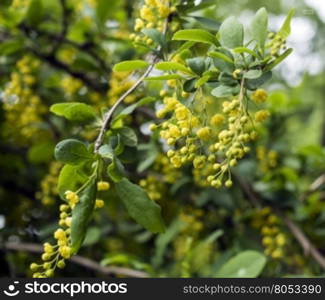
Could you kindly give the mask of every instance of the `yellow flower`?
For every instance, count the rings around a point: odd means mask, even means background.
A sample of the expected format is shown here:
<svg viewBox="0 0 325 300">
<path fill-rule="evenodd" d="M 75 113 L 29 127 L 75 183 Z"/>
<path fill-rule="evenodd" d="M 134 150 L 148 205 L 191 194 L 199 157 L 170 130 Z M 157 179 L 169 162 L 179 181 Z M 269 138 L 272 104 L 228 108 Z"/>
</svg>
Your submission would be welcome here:
<svg viewBox="0 0 325 300">
<path fill-rule="evenodd" d="M 215 126 L 219 125 L 223 123 L 225 118 L 222 114 L 215 114 L 215 115 L 211 117 L 210 122 L 211 125 Z"/>
<path fill-rule="evenodd" d="M 109 182 L 105 181 L 100 181 L 97 183 L 97 187 L 98 191 L 104 191 L 109 190 L 110 186 Z"/>
<path fill-rule="evenodd" d="M 258 122 L 262 122 L 266 120 L 270 115 L 269 111 L 267 110 L 261 110 L 255 113 L 255 120 Z"/>
<path fill-rule="evenodd" d="M 104 205 L 104 201 L 100 199 L 96 199 L 95 204 L 95 208 L 102 208 Z"/>
<path fill-rule="evenodd" d="M 267 92 L 263 89 L 257 89 L 251 96 L 252 100 L 257 103 L 260 104 L 258 103 L 263 103 L 267 100 L 268 96 Z"/>
<path fill-rule="evenodd" d="M 201 139 L 206 141 L 210 138 L 211 134 L 211 128 L 209 127 L 202 127 L 204 128 L 200 128 L 197 132 L 197 136 Z"/>
</svg>

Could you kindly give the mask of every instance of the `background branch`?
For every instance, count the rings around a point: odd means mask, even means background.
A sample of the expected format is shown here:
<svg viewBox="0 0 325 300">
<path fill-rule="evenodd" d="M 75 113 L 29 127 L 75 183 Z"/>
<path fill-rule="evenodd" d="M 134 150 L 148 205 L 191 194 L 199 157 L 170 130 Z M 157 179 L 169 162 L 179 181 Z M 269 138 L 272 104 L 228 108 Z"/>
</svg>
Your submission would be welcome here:
<svg viewBox="0 0 325 300">
<path fill-rule="evenodd" d="M 86 268 L 100 273 L 104 275 L 123 275 L 128 277 L 145 278 L 149 276 L 146 272 L 139 271 L 124 267 L 118 267 L 114 266 L 108 267 L 103 266 L 96 262 L 88 258 L 76 255 L 68 259 L 72 262 Z M 9 242 L 4 245 L 4 248 L 7 250 L 22 251 L 34 253 L 42 253 L 44 248 L 40 245 L 32 243 L 17 243 Z"/>
<path fill-rule="evenodd" d="M 289 230 L 298 242 L 304 251 L 304 256 L 311 256 L 325 271 L 325 257 L 321 253 L 312 243 L 305 234 L 293 220 L 283 214 L 279 210 L 275 210 L 275 212 L 285 224 Z M 262 206 L 262 201 L 261 196 L 256 193 L 253 188 L 249 183 L 238 176 L 235 177 L 246 195 L 254 207 L 261 208 Z"/>
</svg>

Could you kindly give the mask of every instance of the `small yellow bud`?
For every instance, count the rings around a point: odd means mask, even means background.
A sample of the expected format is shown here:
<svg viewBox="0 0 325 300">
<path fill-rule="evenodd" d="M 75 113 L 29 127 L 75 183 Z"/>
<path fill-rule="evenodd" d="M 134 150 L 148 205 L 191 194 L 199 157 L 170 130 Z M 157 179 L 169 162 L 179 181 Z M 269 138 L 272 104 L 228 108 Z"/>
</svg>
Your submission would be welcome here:
<svg viewBox="0 0 325 300">
<path fill-rule="evenodd" d="M 105 191 L 109 189 L 110 187 L 110 183 L 106 181 L 100 181 L 97 183 L 97 187 L 98 191 Z"/>
<path fill-rule="evenodd" d="M 104 205 L 104 201 L 100 199 L 96 199 L 95 204 L 95 208 L 102 208 Z"/>
</svg>

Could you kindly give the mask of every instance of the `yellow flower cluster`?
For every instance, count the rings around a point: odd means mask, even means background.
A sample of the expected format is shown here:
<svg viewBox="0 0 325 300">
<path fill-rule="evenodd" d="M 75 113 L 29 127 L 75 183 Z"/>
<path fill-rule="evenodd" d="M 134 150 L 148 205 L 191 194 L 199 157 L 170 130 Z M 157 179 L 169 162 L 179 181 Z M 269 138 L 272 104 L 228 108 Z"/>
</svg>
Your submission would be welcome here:
<svg viewBox="0 0 325 300">
<path fill-rule="evenodd" d="M 33 277 L 36 278 L 42 278 L 49 277 L 53 276 L 56 268 L 65 268 L 65 259 L 69 259 L 72 255 L 71 248 L 70 230 L 72 217 L 72 211 L 75 206 L 79 201 L 79 197 L 77 193 L 70 191 L 65 191 L 65 197 L 68 203 L 60 205 L 60 211 L 59 228 L 55 231 L 54 236 L 55 240 L 57 241 L 55 245 L 48 243 L 44 243 L 44 252 L 42 256 L 43 263 L 41 264 L 31 263 L 30 269 L 34 272 Z"/>
<path fill-rule="evenodd" d="M 158 176 L 150 175 L 148 175 L 146 178 L 142 179 L 139 181 L 139 185 L 145 189 L 148 195 L 153 201 L 156 201 L 161 200 L 166 190 L 166 187 L 163 181 L 159 180 L 160 179 L 156 177 Z"/>
<path fill-rule="evenodd" d="M 164 118 L 168 115 L 170 116 L 167 120 L 158 125 L 154 124 L 150 125 L 152 130 L 159 129 L 161 138 L 165 139 L 170 148 L 166 154 L 174 168 L 178 168 L 187 163 L 192 162 L 194 168 L 193 172 L 195 180 L 201 186 L 211 186 L 218 188 L 222 186 L 231 187 L 232 183 L 230 169 L 236 165 L 238 160 L 242 158 L 251 149 L 245 145 L 257 137 L 257 133 L 252 129 L 253 125 L 253 121 L 249 115 L 244 101 L 239 99 L 239 97 L 222 103 L 222 113 L 216 113 L 209 116 L 205 113 L 201 113 L 192 108 L 187 107 L 179 101 L 175 95 L 169 96 L 164 89 L 161 93 L 163 99 L 164 107 L 156 112 L 157 118 Z M 255 113 L 255 120 L 262 123 L 269 115 L 268 111 L 262 110 Z M 266 100 L 265 94 L 261 90 L 253 95 L 260 103 Z M 209 103 L 202 103 L 203 107 Z"/>
<path fill-rule="evenodd" d="M 175 7 L 171 7 L 171 0 L 145 0 L 144 4 L 140 10 L 140 16 L 135 21 L 134 28 L 135 32 L 139 32 L 143 29 L 147 28 L 149 29 L 154 28 L 163 33 L 164 27 L 164 20 L 168 17 L 170 13 L 174 12 L 176 9 Z M 153 40 L 146 36 L 134 33 L 130 35 L 130 39 L 138 43 L 141 42 L 150 45 L 153 43 Z"/>
<path fill-rule="evenodd" d="M 108 104 L 111 106 L 115 104 L 115 103 L 123 93 L 127 91 L 134 83 L 134 81 L 130 80 L 128 78 L 130 74 L 129 72 L 113 72 L 109 81 L 109 89 L 107 94 L 108 100 Z M 132 93 L 132 94 L 126 97 L 124 101 L 127 104 L 135 102 L 138 98 L 137 94 Z"/>
<path fill-rule="evenodd" d="M 263 146 L 258 146 L 256 151 L 256 155 L 259 162 L 259 169 L 264 173 L 265 173 L 271 169 L 276 167 L 278 162 L 278 154 L 277 152 L 273 150 L 267 151 L 267 149 Z"/>
<path fill-rule="evenodd" d="M 268 46 L 269 46 L 271 50 L 270 51 L 271 56 L 278 56 L 281 50 L 285 50 L 286 48 L 286 40 L 282 38 L 279 34 L 276 34 L 272 32 L 270 34 L 269 32 L 268 38 L 271 40 Z"/>
<path fill-rule="evenodd" d="M 174 183 L 179 179 L 182 177 L 182 173 L 176 168 L 173 167 L 170 163 L 168 158 L 164 155 L 160 154 L 161 155 L 158 155 L 155 162 L 153 166 L 153 170 L 158 173 L 161 177 L 162 175 L 161 181 L 163 181 L 167 183 Z"/>
<path fill-rule="evenodd" d="M 42 179 L 41 184 L 41 190 L 36 193 L 36 198 L 41 200 L 43 205 L 51 205 L 55 203 L 55 198 L 58 194 L 57 185 L 58 181 L 58 177 L 62 164 L 59 162 L 53 161 L 50 165 L 48 174 Z"/>
<path fill-rule="evenodd" d="M 106 181 L 100 181 L 98 182 L 97 183 L 97 189 L 99 192 L 102 191 L 106 191 L 110 189 L 110 183 Z M 96 199 L 95 202 L 95 209 L 98 209 L 104 207 L 105 203 L 104 200 L 100 199 Z"/>
<path fill-rule="evenodd" d="M 268 96 L 267 92 L 263 89 L 258 89 L 252 93 L 251 98 L 255 103 L 259 104 L 263 103 L 267 100 Z"/>
<path fill-rule="evenodd" d="M 47 111 L 47 107 L 43 105 L 39 96 L 33 91 L 36 81 L 35 72 L 39 66 L 39 61 L 30 56 L 25 56 L 16 63 L 17 71 L 14 71 L 11 75 L 11 80 L 6 87 L 3 94 L 4 103 L 4 107 L 6 114 L 6 123 L 4 131 L 19 144 L 29 144 L 49 136 L 49 131 L 40 126 L 43 121 L 42 117 Z"/>
<path fill-rule="evenodd" d="M 287 238 L 285 234 L 281 232 L 280 227 L 281 223 L 279 218 L 273 213 L 270 207 L 265 207 L 257 212 L 252 222 L 252 226 L 260 230 L 262 237 L 262 243 L 265 248 L 264 253 L 274 259 L 278 259 L 283 258 L 284 254 L 285 247 L 287 243 Z"/>
<path fill-rule="evenodd" d="M 183 211 L 179 215 L 179 219 L 183 225 L 182 229 L 180 233 L 176 238 L 173 243 L 174 251 L 174 255 L 177 260 L 182 260 L 188 251 L 188 242 L 192 243 L 196 240 L 203 229 L 204 228 L 202 220 L 204 214 L 203 210 L 190 207 L 185 207 Z"/>
<path fill-rule="evenodd" d="M 68 75 L 66 75 L 61 81 L 60 83 L 61 87 L 66 95 L 69 97 L 78 93 L 83 86 L 83 84 L 80 80 Z"/>
</svg>

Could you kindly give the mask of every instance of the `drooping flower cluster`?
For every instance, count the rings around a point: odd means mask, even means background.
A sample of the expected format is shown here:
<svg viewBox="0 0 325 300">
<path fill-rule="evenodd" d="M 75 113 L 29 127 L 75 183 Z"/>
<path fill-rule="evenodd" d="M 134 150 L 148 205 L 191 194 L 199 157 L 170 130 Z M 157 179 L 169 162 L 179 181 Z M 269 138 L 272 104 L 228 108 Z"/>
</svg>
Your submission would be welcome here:
<svg viewBox="0 0 325 300">
<path fill-rule="evenodd" d="M 48 174 L 42 179 L 41 184 L 41 189 L 40 191 L 36 193 L 36 198 L 40 200 L 41 200 L 42 204 L 47 205 L 51 205 L 55 203 L 55 198 L 58 194 L 57 184 L 58 182 L 58 178 L 59 172 L 62 166 L 63 165 L 59 162 L 54 161 L 50 163 Z"/>
<path fill-rule="evenodd" d="M 193 104 L 186 106 L 186 99 L 179 100 L 175 94 L 169 96 L 166 91 L 162 91 L 161 94 L 163 99 L 164 107 L 156 112 L 157 118 L 165 118 L 167 115 L 167 120 L 158 125 L 154 124 L 150 125 L 152 130 L 159 129 L 161 138 L 163 138 L 170 147 L 166 154 L 176 169 L 189 162 L 193 164 L 195 181 L 200 185 L 205 186 L 209 185 L 218 188 L 224 185 L 227 187 L 232 187 L 230 168 L 236 166 L 237 162 L 251 149 L 246 144 L 256 138 L 257 134 L 254 128 L 254 121 L 248 112 L 247 103 L 244 98 L 242 93 L 236 97 L 222 102 L 221 112 L 208 115 L 205 107 L 201 113 L 197 112 Z M 257 103 L 262 103 L 266 101 L 267 95 L 264 90 L 260 89 L 251 94 L 252 100 Z M 254 118 L 256 122 L 264 122 L 270 114 L 267 110 L 261 110 L 256 112 Z M 202 101 L 202 99 L 195 99 L 191 102 Z M 208 103 L 203 103 L 204 108 Z M 185 98 L 189 96 L 184 94 Z"/>
<path fill-rule="evenodd" d="M 177 9 L 171 5 L 172 0 L 145 0 L 144 4 L 140 10 L 140 15 L 135 21 L 134 30 L 139 34 L 133 33 L 130 35 L 130 39 L 138 43 L 144 43 L 148 45 L 153 44 L 153 40 L 147 36 L 140 34 L 141 30 L 146 28 L 151 29 L 153 28 L 163 33 L 164 27 L 164 20 L 168 17 L 170 13 L 174 12 Z"/>
<path fill-rule="evenodd" d="M 276 150 L 271 150 L 269 151 L 263 146 L 258 146 L 256 150 L 256 156 L 258 160 L 259 170 L 260 168 L 261 172 L 266 173 L 267 171 L 276 167 L 278 163 L 278 152 L 274 151 Z"/>
<path fill-rule="evenodd" d="M 266 255 L 270 256 L 274 259 L 279 259 L 283 258 L 284 254 L 285 247 L 287 243 L 287 239 L 286 235 L 282 232 L 280 227 L 281 223 L 280 219 L 273 213 L 271 207 L 265 207 L 262 209 L 257 211 L 253 219 L 252 223 L 253 227 L 257 228 L 260 232 L 262 236 L 262 243 L 265 249 L 264 251 Z"/>
<path fill-rule="evenodd" d="M 71 238 L 70 236 L 71 232 L 72 212 L 75 207 L 79 202 L 80 200 L 78 192 L 66 191 L 65 196 L 67 203 L 60 205 L 60 218 L 58 223 L 59 227 L 54 233 L 55 244 L 46 243 L 43 245 L 44 251 L 41 258 L 42 258 L 43 264 L 31 263 L 30 268 L 33 272 L 33 278 L 42 278 L 49 277 L 53 276 L 56 268 L 61 269 L 65 267 L 65 260 L 70 258 L 72 254 L 71 243 Z M 107 191 L 110 187 L 109 182 L 103 181 L 99 181 L 97 184 L 98 191 Z M 100 208 L 104 206 L 104 201 L 100 199 L 96 199 L 94 208 Z"/>
<path fill-rule="evenodd" d="M 5 131 L 10 137 L 15 139 L 15 142 L 21 143 L 23 144 L 30 143 L 37 137 L 38 142 L 43 137 L 48 136 L 49 132 L 42 126 L 43 116 L 47 111 L 47 107 L 43 105 L 39 96 L 35 94 L 34 89 L 36 82 L 36 75 L 35 73 L 39 66 L 39 61 L 33 57 L 29 56 L 25 56 L 16 63 L 17 70 L 11 74 L 11 80 L 7 85 L 2 96 L 4 103 L 4 107 L 6 114 L 6 123 Z"/>
<path fill-rule="evenodd" d="M 275 33 L 271 32 L 272 33 L 269 33 L 268 37 L 270 40 L 270 42 L 268 46 L 270 47 L 270 54 L 273 56 L 277 56 L 279 55 L 281 50 L 285 50 L 286 48 L 286 39 L 283 38 L 279 33 Z"/>
</svg>

